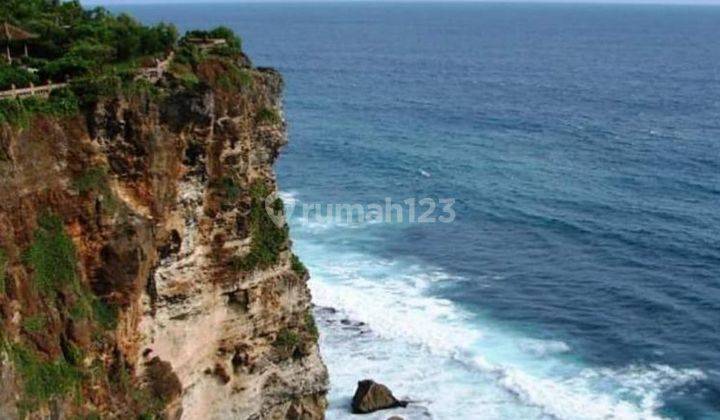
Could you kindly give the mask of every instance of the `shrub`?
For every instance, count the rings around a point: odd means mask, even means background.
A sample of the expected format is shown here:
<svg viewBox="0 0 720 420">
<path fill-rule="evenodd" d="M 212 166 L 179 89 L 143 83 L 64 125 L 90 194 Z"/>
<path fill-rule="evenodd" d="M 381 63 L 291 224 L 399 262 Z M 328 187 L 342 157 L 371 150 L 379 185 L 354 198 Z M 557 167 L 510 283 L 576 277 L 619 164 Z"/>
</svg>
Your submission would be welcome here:
<svg viewBox="0 0 720 420">
<path fill-rule="evenodd" d="M 179 76 L 178 79 L 181 85 L 182 86 L 187 89 L 193 90 L 197 88 L 200 82 L 199 78 L 193 73 L 187 73 Z"/>
<path fill-rule="evenodd" d="M 291 256 L 291 268 L 299 277 L 304 278 L 308 273 L 308 271 L 306 267 L 302 262 L 297 255 L 293 254 Z"/>
<path fill-rule="evenodd" d="M 102 44 L 94 40 L 82 40 L 72 45 L 68 52 L 67 56 L 89 61 L 95 66 L 97 66 L 110 61 L 113 60 L 116 54 L 115 48 L 111 46 Z"/>
<path fill-rule="evenodd" d="M 85 353 L 82 349 L 72 342 L 64 342 L 63 348 L 63 352 L 65 359 L 70 365 L 75 366 L 82 366 L 82 363 L 85 358 Z"/>
<path fill-rule="evenodd" d="M 253 79 L 249 70 L 241 68 L 234 64 L 230 63 L 226 63 L 226 67 L 218 77 L 216 83 L 218 87 L 225 91 L 232 92 L 236 91 L 240 88 L 250 88 L 253 83 Z"/>
<path fill-rule="evenodd" d="M 81 99 L 81 106 L 87 106 L 97 102 L 102 98 L 114 96 L 121 90 L 122 84 L 122 80 L 118 74 L 103 74 L 90 76 L 79 79 L 74 79 L 71 83 L 71 88 L 76 95 Z"/>
<path fill-rule="evenodd" d="M 132 80 L 128 81 L 122 85 L 122 92 L 127 98 L 131 98 L 135 97 L 140 98 L 155 98 L 159 97 L 161 90 L 156 85 L 145 79 L 141 79 L 137 80 Z"/>
<path fill-rule="evenodd" d="M 204 53 L 198 48 L 194 45 L 188 44 L 183 44 L 178 50 L 174 59 L 173 62 L 183 65 L 187 65 L 195 67 L 201 62 L 205 59 Z"/>
<path fill-rule="evenodd" d="M 171 62 L 169 69 L 169 73 L 172 75 L 179 85 L 187 89 L 192 90 L 196 89 L 201 81 L 193 71 L 192 66 L 188 63 L 180 63 L 177 59 L 178 55 L 176 55 L 176 59 Z"/>
<path fill-rule="evenodd" d="M 267 268 L 277 263 L 280 252 L 286 247 L 288 238 L 288 228 L 286 224 L 279 228 L 268 214 L 265 207 L 265 198 L 270 194 L 264 182 L 258 181 L 251 186 L 251 200 L 250 223 L 251 240 L 250 251 L 246 256 L 233 261 L 234 268 L 241 271 L 250 271 L 257 268 Z M 272 209 L 277 213 L 282 212 L 284 203 L 278 198 L 272 205 Z"/>
<path fill-rule="evenodd" d="M 77 113 L 79 109 L 79 104 L 76 96 L 69 89 L 62 89 L 53 92 L 48 99 L 37 97 L 31 97 L 20 99 L 10 99 L 0 100 L 0 124 L 5 123 L 23 126 L 28 126 L 33 115 L 44 115 L 56 117 L 60 117 L 73 115 Z"/>
<path fill-rule="evenodd" d="M 39 218 L 39 227 L 36 229 L 34 239 L 26 255 L 27 262 L 34 271 L 34 278 L 35 285 L 41 293 L 49 294 L 58 290 L 67 285 L 77 286 L 76 281 L 76 272 L 75 247 L 72 241 L 65 231 L 62 222 L 58 216 L 50 214 L 45 214 Z"/>
<path fill-rule="evenodd" d="M 314 317 L 311 311 L 309 309 L 305 316 L 305 326 L 307 331 L 311 336 L 315 340 L 317 340 L 319 336 L 319 331 Z"/>
<path fill-rule="evenodd" d="M 0 90 L 6 90 L 11 89 L 12 85 L 18 88 L 28 87 L 32 83 L 37 84 L 38 78 L 33 74 L 24 69 L 18 67 L 5 65 L 0 65 Z"/>
<path fill-rule="evenodd" d="M 104 330 L 112 330 L 116 328 L 117 324 L 119 310 L 117 306 L 113 304 L 108 304 L 88 290 L 84 287 L 80 286 L 78 292 L 78 299 L 69 311 L 70 318 L 76 320 L 91 318 Z"/>
<path fill-rule="evenodd" d="M 25 404 L 33 407 L 52 398 L 66 395 L 78 387 L 82 377 L 78 370 L 63 359 L 52 361 L 43 361 L 31 350 L 20 344 L 11 344 L 10 349 L 10 355 L 19 374 L 23 381 Z"/>
<path fill-rule="evenodd" d="M 58 116 L 70 116 L 76 114 L 79 110 L 79 101 L 76 95 L 70 89 L 64 88 L 52 92 L 48 100 L 44 102 L 45 109 L 39 111 L 42 113 Z"/>
<path fill-rule="evenodd" d="M 103 329 L 108 330 L 112 330 L 116 328 L 118 315 L 118 308 L 114 305 L 107 304 L 96 297 L 92 302 L 94 318 Z"/>
<path fill-rule="evenodd" d="M 73 187 L 81 194 L 85 194 L 92 191 L 97 192 L 102 192 L 107 189 L 107 169 L 104 167 L 92 167 L 83 172 L 80 176 L 73 180 Z"/>
<path fill-rule="evenodd" d="M 73 78 L 87 74 L 98 64 L 95 61 L 77 56 L 68 55 L 56 60 L 50 61 L 43 67 L 41 68 L 39 73 L 42 80 L 52 80 L 58 82 L 65 81 L 66 78 Z"/>
<path fill-rule="evenodd" d="M 231 203 L 237 200 L 240 195 L 241 191 L 240 187 L 236 183 L 231 177 L 224 177 L 213 186 L 219 191 L 223 198 L 225 203 Z"/>
<path fill-rule="evenodd" d="M 150 54 L 169 50 L 176 44 L 178 37 L 178 30 L 171 24 L 160 23 L 157 25 L 143 30 L 140 37 L 141 39 L 141 52 Z"/>
<path fill-rule="evenodd" d="M 260 124 L 266 124 L 275 125 L 281 123 L 282 120 L 277 110 L 272 108 L 263 108 L 256 114 L 256 122 Z"/>
<path fill-rule="evenodd" d="M 273 344 L 274 348 L 275 347 L 283 353 L 288 354 L 292 353 L 300 341 L 299 335 L 290 329 L 284 328 L 278 334 Z"/>
<path fill-rule="evenodd" d="M 46 325 L 46 318 L 41 315 L 38 315 L 25 318 L 22 325 L 24 330 L 30 333 L 37 333 L 42 332 Z"/>
</svg>

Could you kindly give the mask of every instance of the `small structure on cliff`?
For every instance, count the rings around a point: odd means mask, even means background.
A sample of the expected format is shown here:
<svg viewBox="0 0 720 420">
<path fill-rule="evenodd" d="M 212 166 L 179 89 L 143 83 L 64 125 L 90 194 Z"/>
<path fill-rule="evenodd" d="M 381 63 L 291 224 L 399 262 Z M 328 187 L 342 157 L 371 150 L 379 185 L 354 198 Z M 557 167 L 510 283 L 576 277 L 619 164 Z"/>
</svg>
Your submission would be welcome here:
<svg viewBox="0 0 720 420">
<path fill-rule="evenodd" d="M 153 83 L 158 82 L 163 76 L 169 67 L 171 63 L 174 58 L 175 54 L 174 52 L 170 52 L 170 54 L 163 60 L 157 59 L 157 58 L 153 60 L 153 65 L 140 68 L 137 75 L 136 80 L 143 78 Z"/>
<path fill-rule="evenodd" d="M 5 47 L 5 57 L 8 63 L 12 63 L 11 44 L 22 42 L 23 46 L 24 56 L 28 58 L 28 48 L 27 41 L 38 38 L 38 35 L 26 31 L 7 22 L 1 23 L 0 32 L 0 41 Z"/>
<path fill-rule="evenodd" d="M 211 49 L 215 47 L 227 45 L 227 40 L 223 38 L 218 38 L 196 37 L 190 37 L 185 40 L 188 44 L 194 45 L 203 50 L 207 50 Z"/>
</svg>

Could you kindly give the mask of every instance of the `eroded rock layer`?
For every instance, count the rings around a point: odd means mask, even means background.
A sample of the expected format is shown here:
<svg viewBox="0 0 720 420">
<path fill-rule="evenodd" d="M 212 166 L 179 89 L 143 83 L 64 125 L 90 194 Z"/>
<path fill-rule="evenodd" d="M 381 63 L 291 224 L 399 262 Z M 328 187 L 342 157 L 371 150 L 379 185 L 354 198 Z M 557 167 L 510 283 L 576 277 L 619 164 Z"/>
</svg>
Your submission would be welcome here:
<svg viewBox="0 0 720 420">
<path fill-rule="evenodd" d="M 192 70 L 201 83 L 183 84 L 169 74 L 155 87 L 99 100 L 80 115 L 70 118 L 34 117 L 28 125 L 0 127 L 0 300 L 2 331 L 0 417 L 123 418 L 134 416 L 198 419 L 322 419 L 328 375 L 319 356 L 305 268 L 291 253 L 287 229 L 283 224 L 272 166 L 286 140 L 280 100 L 283 79 L 273 70 L 251 68 L 246 62 L 230 69 L 224 61 L 208 59 Z"/>
</svg>

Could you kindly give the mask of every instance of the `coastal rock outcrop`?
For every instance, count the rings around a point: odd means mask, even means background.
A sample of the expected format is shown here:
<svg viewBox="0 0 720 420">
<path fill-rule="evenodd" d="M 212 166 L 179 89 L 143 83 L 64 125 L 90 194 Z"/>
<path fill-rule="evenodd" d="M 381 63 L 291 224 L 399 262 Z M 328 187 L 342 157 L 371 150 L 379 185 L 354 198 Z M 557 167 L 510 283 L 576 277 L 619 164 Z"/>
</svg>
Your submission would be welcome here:
<svg viewBox="0 0 720 420">
<path fill-rule="evenodd" d="M 365 414 L 374 412 L 380 410 L 401 407 L 406 407 L 409 403 L 399 400 L 395 397 L 387 386 L 366 379 L 358 382 L 358 386 L 352 400 L 352 412 L 356 414 Z"/>
<path fill-rule="evenodd" d="M 322 419 L 326 405 L 327 373 L 319 352 L 306 271 L 293 255 L 286 225 L 267 218 L 266 205 L 282 213 L 282 202 L 273 198 L 277 188 L 272 166 L 287 138 L 281 108 L 282 78 L 276 71 L 208 57 L 192 68 L 192 86 L 169 71 L 154 87 L 101 99 L 85 112 L 70 117 L 36 116 L 25 126 L 0 125 L 0 320 L 2 344 L 0 351 L 0 418 L 118 418 L 255 419 Z"/>
</svg>

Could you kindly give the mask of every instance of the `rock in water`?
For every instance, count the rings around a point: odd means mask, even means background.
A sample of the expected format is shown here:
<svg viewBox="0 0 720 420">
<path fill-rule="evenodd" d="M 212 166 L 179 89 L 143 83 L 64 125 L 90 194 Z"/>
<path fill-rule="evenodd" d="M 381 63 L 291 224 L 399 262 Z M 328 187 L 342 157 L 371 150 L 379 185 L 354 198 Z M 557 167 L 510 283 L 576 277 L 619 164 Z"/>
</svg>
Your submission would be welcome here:
<svg viewBox="0 0 720 420">
<path fill-rule="evenodd" d="M 375 382 L 371 380 L 363 380 L 357 383 L 359 384 L 352 401 L 352 412 L 355 414 L 365 414 L 374 412 L 379 410 L 400 407 L 406 407 L 408 403 L 395 398 L 390 390 L 384 385 Z"/>
</svg>

